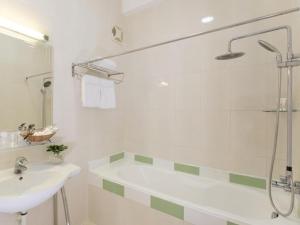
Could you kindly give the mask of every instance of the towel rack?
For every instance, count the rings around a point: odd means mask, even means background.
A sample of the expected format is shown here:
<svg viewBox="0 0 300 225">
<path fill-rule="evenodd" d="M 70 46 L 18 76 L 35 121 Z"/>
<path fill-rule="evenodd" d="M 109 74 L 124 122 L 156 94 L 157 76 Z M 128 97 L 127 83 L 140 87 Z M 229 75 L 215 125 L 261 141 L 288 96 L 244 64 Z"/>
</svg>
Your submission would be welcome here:
<svg viewBox="0 0 300 225">
<path fill-rule="evenodd" d="M 80 77 L 84 76 L 84 73 L 79 73 L 81 72 L 76 71 L 76 67 L 78 67 L 89 70 L 99 73 L 99 74 L 94 75 L 96 76 L 103 77 L 109 80 L 113 80 L 116 84 L 119 84 L 123 82 L 124 80 L 124 73 L 105 68 L 91 63 L 87 63 L 87 64 L 78 65 L 76 64 L 72 64 L 72 76 L 75 77 L 82 78 Z M 120 78 L 121 79 L 116 78 L 118 75 Z"/>
</svg>

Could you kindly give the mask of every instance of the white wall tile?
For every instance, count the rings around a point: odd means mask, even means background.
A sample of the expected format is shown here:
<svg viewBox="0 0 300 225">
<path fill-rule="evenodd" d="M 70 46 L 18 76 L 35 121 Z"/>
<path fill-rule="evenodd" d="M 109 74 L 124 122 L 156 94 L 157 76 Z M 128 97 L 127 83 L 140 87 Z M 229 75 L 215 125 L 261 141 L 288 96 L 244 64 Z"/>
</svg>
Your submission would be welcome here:
<svg viewBox="0 0 300 225">
<path fill-rule="evenodd" d="M 220 219 L 209 215 L 204 213 L 199 213 L 199 212 L 189 208 L 184 208 L 184 212 L 185 218 L 186 221 L 191 223 L 195 225 L 225 225 L 228 223 L 225 221 Z"/>
</svg>

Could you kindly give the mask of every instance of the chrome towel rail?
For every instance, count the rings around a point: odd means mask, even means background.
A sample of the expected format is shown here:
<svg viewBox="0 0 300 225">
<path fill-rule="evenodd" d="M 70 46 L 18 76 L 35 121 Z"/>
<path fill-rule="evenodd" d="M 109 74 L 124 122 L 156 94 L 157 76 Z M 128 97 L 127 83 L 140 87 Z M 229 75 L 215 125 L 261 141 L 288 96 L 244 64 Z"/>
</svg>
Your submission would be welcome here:
<svg viewBox="0 0 300 225">
<path fill-rule="evenodd" d="M 123 82 L 125 73 L 121 72 L 120 72 L 112 70 L 102 67 L 98 66 L 94 64 L 82 64 L 84 65 L 80 65 L 79 67 L 99 73 L 99 75 L 97 76 L 103 77 L 107 79 L 112 80 L 117 84 L 119 84 Z M 72 72 L 73 76 L 76 76 L 80 78 L 84 75 L 84 73 L 80 73 L 74 69 L 76 68 L 74 67 L 72 67 Z M 120 78 L 119 80 L 117 77 L 117 76 Z"/>
</svg>

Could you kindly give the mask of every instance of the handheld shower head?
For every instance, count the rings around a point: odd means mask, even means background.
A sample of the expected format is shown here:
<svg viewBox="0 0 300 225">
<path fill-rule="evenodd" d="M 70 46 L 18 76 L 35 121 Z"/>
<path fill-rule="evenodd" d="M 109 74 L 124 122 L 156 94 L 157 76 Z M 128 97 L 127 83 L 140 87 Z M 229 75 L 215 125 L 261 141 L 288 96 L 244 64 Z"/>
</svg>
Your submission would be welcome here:
<svg viewBox="0 0 300 225">
<path fill-rule="evenodd" d="M 44 78 L 42 85 L 41 92 L 44 94 L 45 93 L 47 88 L 49 88 L 52 84 L 53 83 L 49 80 L 45 80 Z"/>
<path fill-rule="evenodd" d="M 52 81 L 45 81 L 43 84 L 44 89 L 45 88 L 50 87 L 52 83 L 50 82 Z"/>
<path fill-rule="evenodd" d="M 217 60 L 226 60 L 238 58 L 243 56 L 244 55 L 246 54 L 243 52 L 233 52 L 229 51 L 229 52 L 222 55 L 220 55 L 214 58 Z"/>
<path fill-rule="evenodd" d="M 280 51 L 275 47 L 269 43 L 265 41 L 261 40 L 258 41 L 258 42 L 260 46 L 269 51 L 273 53 L 276 53 L 276 59 L 277 63 L 281 63 L 282 61 L 282 55 Z"/>
<path fill-rule="evenodd" d="M 280 51 L 275 47 L 269 43 L 265 41 L 261 40 L 258 41 L 258 42 L 260 46 L 267 50 L 271 52 L 276 53 L 279 55 L 281 55 Z"/>
</svg>

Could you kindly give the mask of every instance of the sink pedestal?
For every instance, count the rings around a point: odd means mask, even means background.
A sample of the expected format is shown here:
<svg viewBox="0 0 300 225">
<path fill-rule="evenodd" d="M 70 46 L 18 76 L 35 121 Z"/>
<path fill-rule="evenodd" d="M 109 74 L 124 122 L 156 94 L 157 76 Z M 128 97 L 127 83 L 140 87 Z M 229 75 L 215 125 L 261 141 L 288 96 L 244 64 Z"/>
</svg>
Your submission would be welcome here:
<svg viewBox="0 0 300 225">
<path fill-rule="evenodd" d="M 70 220 L 70 216 L 69 209 L 68 205 L 67 198 L 64 186 L 63 186 L 60 191 L 61 193 L 63 205 L 65 217 L 66 223 L 66 225 L 71 225 Z M 56 193 L 53 198 L 53 202 L 54 210 L 53 209 L 54 215 L 54 225 L 58 225 L 58 202 L 57 200 L 58 196 L 57 196 L 58 194 Z"/>
</svg>

